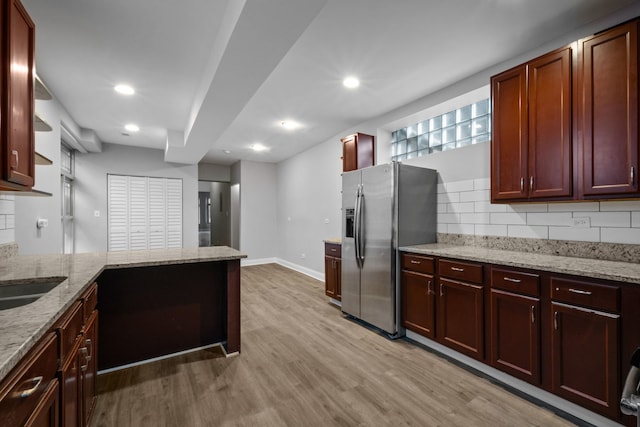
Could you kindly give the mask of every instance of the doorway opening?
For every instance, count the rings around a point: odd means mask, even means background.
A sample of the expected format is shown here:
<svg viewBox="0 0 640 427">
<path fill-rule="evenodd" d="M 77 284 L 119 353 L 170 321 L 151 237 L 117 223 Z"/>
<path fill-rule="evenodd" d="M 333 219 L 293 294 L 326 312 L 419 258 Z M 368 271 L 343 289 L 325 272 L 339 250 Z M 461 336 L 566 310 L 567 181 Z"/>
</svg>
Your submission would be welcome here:
<svg viewBox="0 0 640 427">
<path fill-rule="evenodd" d="M 200 247 L 209 246 L 231 246 L 231 221 L 230 184 L 227 182 L 221 182 L 199 181 L 198 189 L 199 215 L 199 228 L 198 230 Z"/>
</svg>

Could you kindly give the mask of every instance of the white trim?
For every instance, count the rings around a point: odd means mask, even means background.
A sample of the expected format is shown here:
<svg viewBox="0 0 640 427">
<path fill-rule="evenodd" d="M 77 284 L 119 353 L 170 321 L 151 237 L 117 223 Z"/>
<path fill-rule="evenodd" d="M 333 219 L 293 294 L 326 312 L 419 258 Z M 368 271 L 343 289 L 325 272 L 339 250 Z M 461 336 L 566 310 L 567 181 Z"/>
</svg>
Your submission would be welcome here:
<svg viewBox="0 0 640 427">
<path fill-rule="evenodd" d="M 462 363 L 528 395 L 545 403 L 598 427 L 623 427 L 622 425 L 559 397 L 532 385 L 518 379 L 455 351 L 438 343 L 409 330 L 406 330 L 406 337 Z"/>
<path fill-rule="evenodd" d="M 178 352 L 160 356 L 153 358 L 124 365 L 106 369 L 98 371 L 97 374 L 99 375 L 121 370 L 154 362 L 178 356 L 183 355 L 202 350 L 219 346 L 224 354 L 225 358 L 233 356 L 236 356 L 239 352 L 227 353 L 222 343 L 216 343 L 208 345 L 190 349 Z"/>
<path fill-rule="evenodd" d="M 324 274 L 308 268 L 290 262 L 276 257 L 271 258 L 253 259 L 241 259 L 241 266 L 250 266 L 257 265 L 270 264 L 274 263 L 306 275 L 320 281 L 324 282 L 325 278 Z"/>
</svg>

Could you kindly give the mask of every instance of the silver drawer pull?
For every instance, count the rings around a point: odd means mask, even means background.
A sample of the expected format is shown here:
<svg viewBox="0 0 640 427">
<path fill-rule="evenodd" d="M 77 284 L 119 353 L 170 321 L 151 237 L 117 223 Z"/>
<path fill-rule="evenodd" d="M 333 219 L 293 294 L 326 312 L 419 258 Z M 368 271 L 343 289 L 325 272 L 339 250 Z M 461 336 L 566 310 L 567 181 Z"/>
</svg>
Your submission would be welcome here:
<svg viewBox="0 0 640 427">
<path fill-rule="evenodd" d="M 517 283 L 521 283 L 521 281 L 520 279 L 516 279 L 508 277 L 504 277 L 503 280 L 510 282 Z"/>
<path fill-rule="evenodd" d="M 333 248 L 330 250 L 333 252 L 337 252 L 337 249 Z"/>
<path fill-rule="evenodd" d="M 410 259 L 410 263 L 413 264 L 417 264 L 417 265 L 421 264 L 421 261 L 411 260 Z"/>
<path fill-rule="evenodd" d="M 464 272 L 464 268 L 452 267 L 451 268 L 452 271 L 460 272 Z"/>
<path fill-rule="evenodd" d="M 570 288 L 568 291 L 572 293 L 583 295 L 592 295 L 592 292 L 590 291 L 586 291 L 578 289 Z"/>
<path fill-rule="evenodd" d="M 38 376 L 33 378 L 32 378 L 24 382 L 24 384 L 32 383 L 33 385 L 31 388 L 21 391 L 19 395 L 22 399 L 26 398 L 34 394 L 42 382 L 43 380 L 43 376 Z"/>
</svg>

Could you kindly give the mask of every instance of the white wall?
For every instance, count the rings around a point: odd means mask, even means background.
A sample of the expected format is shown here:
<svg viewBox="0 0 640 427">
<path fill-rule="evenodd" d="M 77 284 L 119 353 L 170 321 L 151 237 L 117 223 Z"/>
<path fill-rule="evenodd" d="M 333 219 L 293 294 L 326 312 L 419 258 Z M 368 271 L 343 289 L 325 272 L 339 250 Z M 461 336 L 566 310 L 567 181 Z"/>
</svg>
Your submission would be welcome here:
<svg viewBox="0 0 640 427">
<path fill-rule="evenodd" d="M 107 251 L 107 174 L 115 174 L 156 177 L 181 178 L 183 183 L 183 247 L 198 247 L 198 170 L 197 165 L 185 165 L 164 163 L 164 154 L 162 150 L 139 148 L 110 144 L 103 144 L 103 151 L 99 153 L 77 153 L 75 161 L 76 170 L 75 223 L 76 252 Z M 98 218 L 94 214 L 95 210 L 99 212 Z"/>
<path fill-rule="evenodd" d="M 240 199 L 240 251 L 244 252 L 248 257 L 247 261 L 253 261 L 273 258 L 277 256 L 277 251 L 279 235 L 276 224 L 277 200 L 277 187 L 276 164 L 247 161 L 241 161 L 239 165 Z M 232 193 L 234 181 L 232 168 Z"/>
<path fill-rule="evenodd" d="M 12 243 L 15 241 L 15 204 L 14 200 L 15 196 L 2 194 L 0 197 L 0 245 Z"/>
</svg>

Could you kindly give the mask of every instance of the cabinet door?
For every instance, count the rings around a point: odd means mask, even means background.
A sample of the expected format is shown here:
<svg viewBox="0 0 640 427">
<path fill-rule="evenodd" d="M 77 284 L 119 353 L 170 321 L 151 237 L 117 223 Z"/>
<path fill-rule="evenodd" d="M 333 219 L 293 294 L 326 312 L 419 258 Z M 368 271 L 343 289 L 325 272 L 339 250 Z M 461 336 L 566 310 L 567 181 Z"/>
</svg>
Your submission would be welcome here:
<svg viewBox="0 0 640 427">
<path fill-rule="evenodd" d="M 528 117 L 526 77 L 526 66 L 522 65 L 491 78 L 492 115 L 491 170 L 491 201 L 527 198 L 525 182 L 527 175 L 527 163 Z"/>
<path fill-rule="evenodd" d="M 343 172 L 353 171 L 357 169 L 357 142 L 356 135 L 351 135 L 346 137 L 341 140 L 342 144 L 343 152 Z"/>
<path fill-rule="evenodd" d="M 336 283 L 335 290 L 336 288 L 335 295 L 335 299 L 339 301 L 341 301 L 341 259 L 336 258 L 335 261 L 336 268 L 335 269 L 335 279 Z"/>
<path fill-rule="evenodd" d="M 40 400 L 37 406 L 25 423 L 24 427 L 55 427 L 59 426 L 59 384 L 57 379 L 53 379 L 50 383 L 45 393 Z"/>
<path fill-rule="evenodd" d="M 552 302 L 553 328 L 551 367 L 552 375 L 552 391 L 558 395 L 587 408 L 613 418 L 618 415 L 618 395 L 620 391 L 619 376 L 619 316 L 559 303 Z"/>
<path fill-rule="evenodd" d="M 581 180 L 583 196 L 615 195 L 626 195 L 638 193 L 638 103 L 637 20 L 581 41 L 579 87 L 580 108 L 579 113 L 582 155 L 580 165 L 582 169 Z"/>
<path fill-rule="evenodd" d="M 534 384 L 540 384 L 540 299 L 528 297 L 498 290 L 491 289 L 491 362 L 493 366 L 514 376 Z"/>
<path fill-rule="evenodd" d="M 62 425 L 65 427 L 72 427 L 81 426 L 80 409 L 81 411 L 80 390 L 80 364 L 79 351 L 81 344 L 82 337 L 78 337 L 75 344 L 69 353 L 61 370 L 61 413 Z"/>
<path fill-rule="evenodd" d="M 437 332 L 438 339 L 442 344 L 481 361 L 484 357 L 483 286 L 440 278 L 439 285 L 439 296 L 437 304 L 438 315 Z"/>
<path fill-rule="evenodd" d="M 572 68 L 573 48 L 567 47 L 542 56 L 528 63 L 528 87 L 529 129 L 528 152 L 528 178 L 524 183 L 529 186 L 529 198 L 567 197 L 572 195 L 572 183 L 573 179 L 572 162 Z"/>
<path fill-rule="evenodd" d="M 335 263 L 337 258 L 325 256 L 325 294 L 330 297 L 336 299 L 337 295 L 337 284 L 336 265 Z"/>
<path fill-rule="evenodd" d="M 90 317 L 86 325 L 84 333 L 81 339 L 84 342 L 79 355 L 80 361 L 82 410 L 82 419 L 85 426 L 89 425 L 89 420 L 97 398 L 96 391 L 97 367 L 97 339 L 98 317 L 98 312 L 96 309 Z"/>
<path fill-rule="evenodd" d="M 7 31 L 9 48 L 7 62 L 7 92 L 3 102 L 4 122 L 3 140 L 6 141 L 4 154 L 5 162 L 5 169 L 4 179 L 28 188 L 33 187 L 35 172 L 34 131 L 33 125 L 34 109 L 33 89 L 34 51 L 35 25 L 20 2 L 16 0 L 9 0 L 8 11 L 8 26 Z"/>
<path fill-rule="evenodd" d="M 428 338 L 435 339 L 435 303 L 434 292 L 435 284 L 433 276 L 403 270 L 401 278 L 402 292 L 402 321 L 404 327 Z"/>
</svg>

